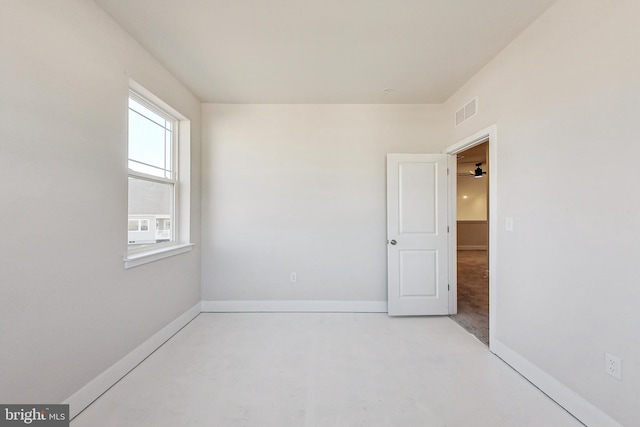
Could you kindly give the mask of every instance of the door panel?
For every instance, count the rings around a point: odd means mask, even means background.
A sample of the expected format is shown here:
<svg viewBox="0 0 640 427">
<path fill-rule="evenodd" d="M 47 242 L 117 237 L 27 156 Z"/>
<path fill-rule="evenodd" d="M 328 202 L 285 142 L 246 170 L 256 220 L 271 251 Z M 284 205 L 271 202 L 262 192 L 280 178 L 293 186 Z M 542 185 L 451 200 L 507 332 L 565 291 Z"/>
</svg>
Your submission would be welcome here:
<svg viewBox="0 0 640 427">
<path fill-rule="evenodd" d="M 388 154 L 387 159 L 387 200 L 388 242 L 388 310 L 390 315 L 439 315 L 448 314 L 448 269 L 447 202 L 447 155 L 405 154 Z"/>
<path fill-rule="evenodd" d="M 415 163 L 401 163 L 398 165 L 399 171 L 399 181 L 398 185 L 400 208 L 399 217 L 401 233 L 429 233 L 433 234 L 437 229 L 437 215 L 433 198 L 429 197 L 425 197 L 425 188 L 427 192 L 435 187 L 436 170 L 433 164 Z"/>
<path fill-rule="evenodd" d="M 437 252 L 430 250 L 405 250 L 399 252 L 400 260 L 400 297 L 422 296 L 426 296 L 430 297 L 437 296 Z"/>
</svg>

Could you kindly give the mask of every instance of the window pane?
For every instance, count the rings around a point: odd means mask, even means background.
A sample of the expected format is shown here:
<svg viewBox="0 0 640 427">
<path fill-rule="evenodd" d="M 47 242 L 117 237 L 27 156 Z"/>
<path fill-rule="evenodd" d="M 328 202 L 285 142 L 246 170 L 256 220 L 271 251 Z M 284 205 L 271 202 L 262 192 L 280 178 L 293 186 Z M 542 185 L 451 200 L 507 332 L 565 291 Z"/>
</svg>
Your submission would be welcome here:
<svg viewBox="0 0 640 427">
<path fill-rule="evenodd" d="M 165 178 L 173 179 L 172 172 L 172 165 L 171 161 L 172 157 L 173 139 L 173 135 L 172 132 L 167 131 L 165 134 L 165 169 L 166 173 Z"/>
<path fill-rule="evenodd" d="M 141 104 L 134 99 L 129 98 L 129 108 L 137 112 L 151 120 L 157 124 L 164 127 L 167 122 L 164 118 L 159 115 Z"/>
<path fill-rule="evenodd" d="M 129 248 L 174 240 L 173 233 L 169 226 L 174 213 L 174 204 L 173 197 L 175 184 L 150 181 L 129 176 L 128 183 L 129 194 L 128 198 L 129 230 L 128 236 Z M 131 231 L 131 224 L 133 220 L 140 221 L 139 231 Z M 159 222 L 167 221 L 166 230 L 158 227 Z"/>
<path fill-rule="evenodd" d="M 172 133 L 164 127 L 154 122 L 132 110 L 129 110 L 129 168 L 133 170 L 161 177 L 171 178 L 172 161 L 171 154 Z"/>
</svg>

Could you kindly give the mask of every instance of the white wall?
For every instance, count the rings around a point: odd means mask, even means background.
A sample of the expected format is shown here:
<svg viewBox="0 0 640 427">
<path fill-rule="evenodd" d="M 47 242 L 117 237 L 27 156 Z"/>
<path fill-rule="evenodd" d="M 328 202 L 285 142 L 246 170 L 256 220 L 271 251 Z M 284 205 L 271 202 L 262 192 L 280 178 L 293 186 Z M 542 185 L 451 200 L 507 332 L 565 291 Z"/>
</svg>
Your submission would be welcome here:
<svg viewBox="0 0 640 427">
<path fill-rule="evenodd" d="M 0 16 L 0 179 L 2 239 L 0 245 L 0 403 L 61 402 L 200 300 L 200 250 L 127 270 L 123 266 L 127 234 L 127 103 L 129 76 L 192 120 L 192 233 L 197 242 L 199 232 L 200 102 L 109 18 L 92 0 L 3 0 Z"/>
<path fill-rule="evenodd" d="M 631 184 L 638 181 L 637 160 L 640 156 L 640 103 L 640 57 L 637 46 L 640 41 L 640 3 L 636 0 L 560 0 L 446 103 L 447 124 L 453 121 L 455 109 L 474 96 L 479 96 L 480 113 L 453 131 L 452 144 L 490 125 L 497 124 L 498 222 L 497 266 L 496 277 L 498 289 L 496 339 L 625 426 L 637 425 L 640 416 L 640 287 L 637 273 L 640 197 Z M 621 381 L 604 373 L 605 351 L 621 357 L 623 365 Z M 504 232 L 504 217 L 514 217 L 514 232 Z"/>
<path fill-rule="evenodd" d="M 487 220 L 487 184 L 488 180 L 486 176 L 485 177 L 476 179 L 477 178 L 457 177 L 457 220 Z M 457 173 L 465 173 L 468 171 L 459 169 Z"/>
<path fill-rule="evenodd" d="M 227 105 L 205 104 L 203 108 L 203 253 L 202 274 L 203 300 L 311 300 L 386 301 L 386 153 L 439 152 L 446 138 L 442 133 L 442 106 L 416 105 Z M 289 272 L 297 272 L 297 284 L 289 283 Z"/>
</svg>

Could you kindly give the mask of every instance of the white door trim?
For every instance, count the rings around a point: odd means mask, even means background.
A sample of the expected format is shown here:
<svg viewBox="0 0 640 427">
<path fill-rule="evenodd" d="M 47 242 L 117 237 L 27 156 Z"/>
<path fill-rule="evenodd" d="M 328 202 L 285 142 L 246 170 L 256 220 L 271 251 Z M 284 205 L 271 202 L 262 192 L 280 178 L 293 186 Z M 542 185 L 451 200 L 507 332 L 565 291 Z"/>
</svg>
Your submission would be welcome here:
<svg viewBox="0 0 640 427">
<path fill-rule="evenodd" d="M 490 349 L 493 350 L 492 345 L 496 331 L 497 293 L 497 220 L 498 216 L 497 189 L 498 170 L 497 153 L 497 125 L 492 125 L 444 149 L 443 153 L 453 155 L 489 140 L 489 166 L 490 170 L 489 177 L 489 261 L 489 333 Z M 451 287 L 449 306 L 451 313 L 457 313 L 457 279 L 456 270 L 457 260 L 456 233 L 452 232 L 449 236 L 449 247 Z M 455 225 L 451 228 L 455 231 L 456 217 L 456 164 L 454 158 L 449 166 L 450 174 L 449 223 Z"/>
</svg>

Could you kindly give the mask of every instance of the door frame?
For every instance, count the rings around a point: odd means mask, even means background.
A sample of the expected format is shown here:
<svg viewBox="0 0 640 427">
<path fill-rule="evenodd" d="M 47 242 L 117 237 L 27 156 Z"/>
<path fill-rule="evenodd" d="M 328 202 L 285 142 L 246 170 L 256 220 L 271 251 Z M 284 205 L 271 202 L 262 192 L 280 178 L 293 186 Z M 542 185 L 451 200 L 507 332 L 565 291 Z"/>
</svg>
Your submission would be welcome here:
<svg viewBox="0 0 640 427">
<path fill-rule="evenodd" d="M 489 149 L 489 215 L 488 219 L 489 229 L 489 241 L 488 254 L 489 264 L 489 346 L 490 350 L 495 340 L 497 301 L 497 218 L 497 181 L 498 177 L 497 148 L 497 125 L 494 124 L 444 149 L 443 154 L 452 155 L 449 160 L 449 224 L 453 225 L 452 230 L 449 234 L 449 270 L 451 289 L 449 296 L 449 310 L 451 314 L 457 313 L 457 233 L 456 229 L 457 219 L 457 164 L 455 155 L 463 151 L 488 141 Z"/>
</svg>

